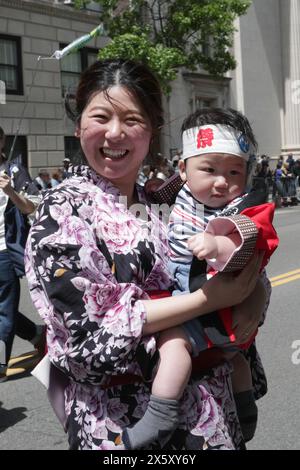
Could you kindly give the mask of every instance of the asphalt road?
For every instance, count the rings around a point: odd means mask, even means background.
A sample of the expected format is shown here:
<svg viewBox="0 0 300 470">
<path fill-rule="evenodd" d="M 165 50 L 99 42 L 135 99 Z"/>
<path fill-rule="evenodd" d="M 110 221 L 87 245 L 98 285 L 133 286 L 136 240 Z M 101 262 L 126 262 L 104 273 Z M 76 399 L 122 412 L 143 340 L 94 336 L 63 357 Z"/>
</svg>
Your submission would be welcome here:
<svg viewBox="0 0 300 470">
<path fill-rule="evenodd" d="M 261 328 L 257 340 L 258 347 L 268 379 L 269 392 L 265 397 L 258 401 L 259 413 L 259 419 L 257 431 L 255 437 L 248 445 L 248 449 L 278 449 L 293 450 L 300 449 L 300 410 L 299 401 L 300 379 L 300 365 L 292 363 L 292 356 L 296 351 L 292 347 L 293 342 L 300 339 L 299 302 L 300 278 L 284 284 L 273 287 L 272 297 L 265 325 Z M 280 246 L 273 256 L 267 271 L 270 278 L 298 269 L 300 274 L 300 207 L 292 208 L 277 209 L 274 224 L 280 237 Z"/>
<path fill-rule="evenodd" d="M 299 302 L 300 279 L 296 279 L 274 287 L 267 320 L 259 334 L 257 342 L 268 378 L 269 390 L 268 394 L 258 402 L 259 410 L 259 421 L 255 438 L 248 445 L 248 449 L 300 449 L 300 410 L 299 401 L 300 379 L 300 365 L 292 363 L 292 355 L 295 350 L 291 347 L 293 342 L 300 339 Z M 7 382 L 0 384 L 0 449 L 23 450 L 67 449 L 67 439 L 49 405 L 42 385 L 31 376 L 27 375 L 19 378 L 15 377 Z M 268 273 L 270 278 L 295 270 L 300 269 L 300 207 L 280 209 L 276 211 L 275 224 L 281 240 L 280 247 L 274 255 L 268 268 Z M 39 319 L 33 308 L 24 282 L 22 282 L 21 310 L 38 323 Z M 32 346 L 16 337 L 13 350 L 13 356 L 32 350 Z"/>
</svg>

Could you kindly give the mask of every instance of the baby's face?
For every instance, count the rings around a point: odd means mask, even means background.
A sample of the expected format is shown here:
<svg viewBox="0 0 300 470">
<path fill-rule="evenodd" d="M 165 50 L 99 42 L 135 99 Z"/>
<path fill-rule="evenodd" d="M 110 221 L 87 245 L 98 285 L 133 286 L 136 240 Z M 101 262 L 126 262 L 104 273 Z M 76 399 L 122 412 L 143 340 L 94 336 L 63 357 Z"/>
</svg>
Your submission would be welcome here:
<svg viewBox="0 0 300 470">
<path fill-rule="evenodd" d="M 179 166 L 181 177 L 186 180 L 189 188 L 194 197 L 201 203 L 213 208 L 222 207 L 244 192 L 246 184 L 246 177 L 247 163 L 243 158 L 228 154 L 218 153 L 212 154 L 205 154 L 188 158 L 185 162 L 181 161 Z"/>
</svg>

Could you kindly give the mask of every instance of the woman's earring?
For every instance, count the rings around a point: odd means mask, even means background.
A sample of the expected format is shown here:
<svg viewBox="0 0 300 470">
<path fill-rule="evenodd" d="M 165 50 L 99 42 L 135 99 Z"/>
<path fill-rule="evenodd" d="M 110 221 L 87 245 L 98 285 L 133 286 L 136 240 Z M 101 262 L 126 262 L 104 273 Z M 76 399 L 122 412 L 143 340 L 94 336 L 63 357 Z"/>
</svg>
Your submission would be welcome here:
<svg viewBox="0 0 300 470">
<path fill-rule="evenodd" d="M 76 128 L 74 133 L 75 137 L 80 138 L 80 132 L 81 132 L 80 128 Z"/>
</svg>

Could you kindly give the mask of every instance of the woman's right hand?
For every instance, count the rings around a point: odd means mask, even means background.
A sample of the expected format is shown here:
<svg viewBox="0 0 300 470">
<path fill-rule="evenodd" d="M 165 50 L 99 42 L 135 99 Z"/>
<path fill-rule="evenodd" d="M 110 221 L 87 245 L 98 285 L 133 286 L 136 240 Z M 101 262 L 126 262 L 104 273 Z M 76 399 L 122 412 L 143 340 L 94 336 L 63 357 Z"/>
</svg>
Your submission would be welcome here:
<svg viewBox="0 0 300 470">
<path fill-rule="evenodd" d="M 5 172 L 1 172 L 3 173 L 0 173 L 0 189 L 2 189 L 5 194 L 9 196 L 14 192 L 13 188 L 11 184 L 11 179 Z"/>
<path fill-rule="evenodd" d="M 219 273 L 212 278 L 202 286 L 202 290 L 205 294 L 208 301 L 211 306 L 210 312 L 212 311 L 228 307 L 239 304 L 245 300 L 252 292 L 256 285 L 264 254 L 262 251 L 255 254 L 250 260 L 244 269 L 237 275 L 234 273 Z"/>
</svg>

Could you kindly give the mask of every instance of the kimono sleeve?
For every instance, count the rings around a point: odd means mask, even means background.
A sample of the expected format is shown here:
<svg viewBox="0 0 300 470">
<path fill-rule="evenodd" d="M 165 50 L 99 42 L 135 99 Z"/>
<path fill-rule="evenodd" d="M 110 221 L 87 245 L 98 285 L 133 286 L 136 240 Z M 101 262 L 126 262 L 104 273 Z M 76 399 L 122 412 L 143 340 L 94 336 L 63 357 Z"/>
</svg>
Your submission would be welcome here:
<svg viewBox="0 0 300 470">
<path fill-rule="evenodd" d="M 32 228 L 27 247 L 26 260 L 27 274 L 34 304 L 47 325 L 48 350 L 51 361 L 61 370 L 78 382 L 97 384 L 106 382 L 108 376 L 130 372 L 141 373 L 139 366 L 133 371 L 133 364 L 137 364 L 136 356 L 143 356 L 143 361 L 148 364 L 156 355 L 155 341 L 153 337 L 142 338 L 142 328 L 147 316 L 141 299 L 149 297 L 134 283 L 117 283 L 111 273 L 108 265 L 100 250 L 91 226 L 69 207 L 67 201 L 60 206 L 61 216 L 55 217 L 50 208 L 51 201 L 45 201 L 39 208 L 37 221 Z"/>
<path fill-rule="evenodd" d="M 243 268 L 249 260 L 253 254 L 257 240 L 258 230 L 254 222 L 248 217 L 244 215 L 235 215 L 230 217 L 224 217 L 220 216 L 210 221 L 206 227 L 206 231 L 215 235 L 222 235 L 227 236 L 235 232 L 239 233 L 241 241 L 239 246 L 229 254 L 227 259 L 224 263 L 213 259 L 206 262 L 216 271 L 235 271 Z"/>
<path fill-rule="evenodd" d="M 264 251 L 264 258 L 262 263 L 262 267 L 266 266 L 271 256 L 278 246 L 279 244 L 279 238 L 273 225 L 273 221 L 275 208 L 275 204 L 271 203 L 267 203 L 247 208 L 242 211 L 242 213 L 254 222 L 257 228 L 258 234 L 256 248 Z"/>
</svg>

